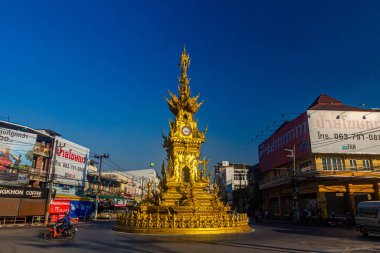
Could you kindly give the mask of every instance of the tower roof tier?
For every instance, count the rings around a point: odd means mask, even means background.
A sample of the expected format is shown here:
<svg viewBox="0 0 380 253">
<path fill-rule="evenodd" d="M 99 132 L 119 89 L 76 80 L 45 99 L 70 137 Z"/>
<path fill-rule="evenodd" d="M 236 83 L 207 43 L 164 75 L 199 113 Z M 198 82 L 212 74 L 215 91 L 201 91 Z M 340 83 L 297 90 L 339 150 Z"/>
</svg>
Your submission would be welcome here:
<svg viewBox="0 0 380 253">
<path fill-rule="evenodd" d="M 195 114 L 203 103 L 204 102 L 198 102 L 199 94 L 197 96 L 191 97 L 191 90 L 189 85 L 190 81 L 187 75 L 187 70 L 190 65 L 190 58 L 186 51 L 186 49 L 184 48 L 181 56 L 179 65 L 182 69 L 182 74 L 179 78 L 179 83 L 178 90 L 179 96 L 175 95 L 169 91 L 168 92 L 170 96 L 170 100 L 165 98 L 169 106 L 170 111 L 176 116 L 181 112 L 187 112 L 191 114 Z"/>
</svg>

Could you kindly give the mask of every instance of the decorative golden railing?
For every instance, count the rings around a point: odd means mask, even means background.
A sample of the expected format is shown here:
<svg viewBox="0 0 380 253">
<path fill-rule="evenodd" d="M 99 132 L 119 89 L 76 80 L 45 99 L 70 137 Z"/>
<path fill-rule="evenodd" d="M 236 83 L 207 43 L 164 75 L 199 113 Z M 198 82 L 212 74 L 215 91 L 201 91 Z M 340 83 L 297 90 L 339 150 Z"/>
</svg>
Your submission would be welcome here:
<svg viewBox="0 0 380 253">
<path fill-rule="evenodd" d="M 197 215 L 187 216 L 183 215 L 169 214 L 150 214 L 142 215 L 136 212 L 130 212 L 132 213 L 119 214 L 117 224 L 124 227 L 143 228 L 219 228 L 238 227 L 242 227 L 247 226 L 248 222 L 247 214 L 224 214 L 208 216 Z"/>
</svg>

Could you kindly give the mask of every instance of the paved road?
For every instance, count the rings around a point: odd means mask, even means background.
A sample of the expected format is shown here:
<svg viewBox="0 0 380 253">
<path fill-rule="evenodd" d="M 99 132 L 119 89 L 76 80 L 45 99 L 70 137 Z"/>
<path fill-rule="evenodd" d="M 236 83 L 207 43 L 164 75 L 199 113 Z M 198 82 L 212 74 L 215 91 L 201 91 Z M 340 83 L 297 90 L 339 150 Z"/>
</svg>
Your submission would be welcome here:
<svg viewBox="0 0 380 253">
<path fill-rule="evenodd" d="M 380 237 L 363 238 L 353 229 L 296 226 L 283 224 L 276 224 L 254 225 L 256 232 L 243 234 L 204 236 L 206 235 L 185 236 L 143 235 L 129 234 L 113 231 L 111 222 L 100 222 L 96 224 L 78 224 L 78 237 L 72 241 L 60 239 L 56 240 L 46 240 L 39 238 L 38 234 L 44 228 L 22 228 L 0 229 L 0 253 L 23 252 L 29 253 L 38 252 L 109 252 L 163 252 L 167 253 L 182 252 L 208 253 L 259 252 L 267 253 L 274 252 L 292 252 L 297 253 L 320 252 L 380 252 Z"/>
</svg>

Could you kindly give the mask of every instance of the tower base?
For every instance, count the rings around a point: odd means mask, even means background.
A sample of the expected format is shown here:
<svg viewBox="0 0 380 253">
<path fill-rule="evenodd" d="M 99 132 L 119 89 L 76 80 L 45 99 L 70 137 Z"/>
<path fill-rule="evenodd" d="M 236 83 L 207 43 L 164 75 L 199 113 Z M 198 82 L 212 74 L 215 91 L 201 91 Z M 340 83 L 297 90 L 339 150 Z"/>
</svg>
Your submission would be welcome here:
<svg viewBox="0 0 380 253">
<path fill-rule="evenodd" d="M 148 228 L 128 227 L 117 225 L 112 229 L 119 231 L 128 233 L 149 234 L 168 234 L 181 235 L 204 234 L 220 234 L 243 233 L 254 232 L 254 229 L 247 225 L 246 226 L 236 227 L 214 228 Z"/>
</svg>

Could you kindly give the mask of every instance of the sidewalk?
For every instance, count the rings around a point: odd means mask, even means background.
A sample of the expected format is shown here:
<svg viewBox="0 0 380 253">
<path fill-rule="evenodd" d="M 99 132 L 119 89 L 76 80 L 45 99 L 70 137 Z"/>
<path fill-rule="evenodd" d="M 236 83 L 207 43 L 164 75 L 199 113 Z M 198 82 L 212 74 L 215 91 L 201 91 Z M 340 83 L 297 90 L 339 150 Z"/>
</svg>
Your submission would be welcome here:
<svg viewBox="0 0 380 253">
<path fill-rule="evenodd" d="M 300 222 L 294 222 L 288 219 L 280 218 L 269 218 L 265 219 L 262 219 L 261 222 L 254 222 L 251 219 L 249 225 L 253 226 L 257 225 L 270 226 L 274 225 L 275 226 L 290 226 L 294 227 L 315 228 L 333 228 L 352 229 L 356 229 L 355 225 L 350 226 L 346 226 L 340 225 L 331 226 L 327 224 L 319 224 L 315 223 L 307 224 Z"/>
</svg>

